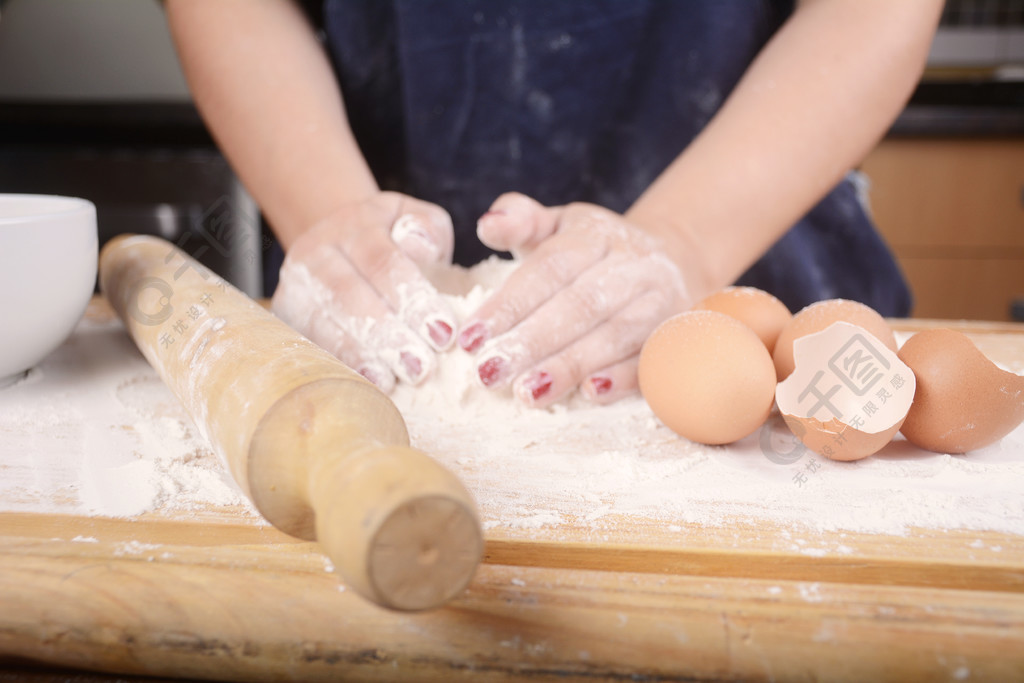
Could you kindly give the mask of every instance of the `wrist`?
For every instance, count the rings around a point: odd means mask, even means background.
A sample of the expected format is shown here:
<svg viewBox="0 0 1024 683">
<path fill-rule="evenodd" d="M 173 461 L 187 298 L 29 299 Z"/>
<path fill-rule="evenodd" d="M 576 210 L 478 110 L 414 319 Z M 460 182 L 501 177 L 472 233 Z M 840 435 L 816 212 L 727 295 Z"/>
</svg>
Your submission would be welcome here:
<svg viewBox="0 0 1024 683">
<path fill-rule="evenodd" d="M 638 201 L 623 215 L 634 225 L 660 242 L 666 256 L 676 264 L 682 276 L 692 303 L 695 303 L 728 283 L 719 283 L 711 263 L 705 253 L 706 244 L 698 238 L 692 224 L 675 211 L 665 211 Z"/>
<path fill-rule="evenodd" d="M 321 201 L 311 202 L 305 206 L 295 208 L 288 217 L 284 217 L 278 222 L 271 217 L 267 217 L 285 251 L 297 240 L 315 226 L 327 220 L 356 214 L 360 207 L 375 202 L 383 193 L 374 184 L 358 183 L 356 188 L 349 184 L 344 193 L 324 191 L 324 197 Z"/>
</svg>

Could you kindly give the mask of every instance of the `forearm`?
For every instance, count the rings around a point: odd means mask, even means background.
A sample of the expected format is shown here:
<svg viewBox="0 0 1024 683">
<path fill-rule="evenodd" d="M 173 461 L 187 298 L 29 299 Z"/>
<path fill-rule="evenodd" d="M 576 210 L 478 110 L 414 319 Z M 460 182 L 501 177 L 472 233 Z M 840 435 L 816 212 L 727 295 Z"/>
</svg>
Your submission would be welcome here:
<svg viewBox="0 0 1024 683">
<path fill-rule="evenodd" d="M 677 264 L 688 264 L 691 288 L 699 295 L 731 283 L 868 153 L 898 114 L 921 73 L 941 7 L 940 0 L 896 2 L 889 0 L 804 0 L 791 19 L 762 51 L 713 121 L 636 202 L 626 216 L 662 237 Z M 694 254 L 698 255 L 702 272 L 692 273 Z"/>
<path fill-rule="evenodd" d="M 371 196 L 378 188 L 347 123 L 340 93 L 328 61 L 299 7 L 287 0 L 165 0 L 169 24 L 193 97 L 215 139 L 287 248 L 306 229 L 341 206 Z"/>
</svg>

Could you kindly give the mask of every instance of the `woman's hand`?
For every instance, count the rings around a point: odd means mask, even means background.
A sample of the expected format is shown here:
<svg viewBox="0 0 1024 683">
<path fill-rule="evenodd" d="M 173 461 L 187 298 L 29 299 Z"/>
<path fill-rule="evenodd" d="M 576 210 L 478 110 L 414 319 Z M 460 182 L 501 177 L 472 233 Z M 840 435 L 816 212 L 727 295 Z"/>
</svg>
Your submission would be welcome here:
<svg viewBox="0 0 1024 683">
<path fill-rule="evenodd" d="M 666 256 L 660 241 L 618 214 L 596 205 L 580 203 L 547 208 L 522 194 L 504 194 L 478 222 L 478 235 L 487 246 L 524 255 L 523 263 L 481 308 L 465 321 L 458 338 L 459 346 L 478 355 L 478 376 L 490 388 L 511 382 L 516 397 L 536 407 L 546 406 L 579 386 L 584 395 L 597 403 L 608 403 L 635 391 L 638 354 L 645 339 L 660 322 L 692 305 L 687 279 L 676 264 Z"/>
<path fill-rule="evenodd" d="M 397 380 L 417 384 L 428 376 L 436 363 L 435 352 L 449 348 L 453 344 L 456 324 L 455 315 L 420 270 L 421 265 L 450 263 L 453 246 L 452 222 L 447 213 L 438 206 L 396 193 L 381 192 L 366 200 L 345 206 L 303 233 L 288 250 L 271 306 L 275 314 L 389 393 Z"/>
</svg>

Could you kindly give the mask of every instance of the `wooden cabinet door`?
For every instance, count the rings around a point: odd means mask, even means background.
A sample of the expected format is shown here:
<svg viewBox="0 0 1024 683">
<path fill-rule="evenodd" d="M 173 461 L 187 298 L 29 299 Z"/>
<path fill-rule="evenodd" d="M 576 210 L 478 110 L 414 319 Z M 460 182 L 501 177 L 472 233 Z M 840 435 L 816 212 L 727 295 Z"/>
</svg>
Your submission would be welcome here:
<svg viewBox="0 0 1024 683">
<path fill-rule="evenodd" d="M 1024 299 L 1024 139 L 933 139 L 909 138 L 884 140 L 861 165 L 871 183 L 870 199 L 877 226 L 894 250 L 910 282 L 915 298 L 914 317 L 1010 320 L 1013 300 Z"/>
</svg>

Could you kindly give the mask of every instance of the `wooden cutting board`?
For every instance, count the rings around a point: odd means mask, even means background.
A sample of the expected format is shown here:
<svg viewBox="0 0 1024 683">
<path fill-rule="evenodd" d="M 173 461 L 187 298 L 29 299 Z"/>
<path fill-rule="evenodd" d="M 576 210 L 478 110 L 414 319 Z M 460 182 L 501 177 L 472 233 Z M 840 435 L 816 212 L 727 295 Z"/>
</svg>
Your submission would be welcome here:
<svg viewBox="0 0 1024 683">
<path fill-rule="evenodd" d="M 808 554 L 778 541 L 791 530 L 749 520 L 713 525 L 666 526 L 661 520 L 634 515 L 605 515 L 598 535 L 586 520 L 567 517 L 539 527 L 494 526 L 488 530 L 486 560 L 466 594 L 445 608 L 422 614 L 395 614 L 370 605 L 340 584 L 317 545 L 298 541 L 267 526 L 242 504 L 147 513 L 122 518 L 31 512 L 2 512 L 15 508 L 0 497 L 0 660 L 26 660 L 109 672 L 235 680 L 632 680 L 759 679 L 906 680 L 1020 680 L 1024 667 L 1024 536 L 986 531 L 919 530 L 899 536 L 820 531 L 813 540 L 824 547 L 843 546 L 843 553 Z M 1005 364 L 1024 361 L 1024 327 L 960 322 L 989 356 Z M 94 320 L 110 315 L 98 301 L 88 313 Z M 5 449 L 13 437 L 0 433 L 0 477 Z M 937 323 L 905 321 L 901 329 L 920 329 Z M 83 368 L 79 381 L 93 381 Z"/>
</svg>

